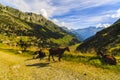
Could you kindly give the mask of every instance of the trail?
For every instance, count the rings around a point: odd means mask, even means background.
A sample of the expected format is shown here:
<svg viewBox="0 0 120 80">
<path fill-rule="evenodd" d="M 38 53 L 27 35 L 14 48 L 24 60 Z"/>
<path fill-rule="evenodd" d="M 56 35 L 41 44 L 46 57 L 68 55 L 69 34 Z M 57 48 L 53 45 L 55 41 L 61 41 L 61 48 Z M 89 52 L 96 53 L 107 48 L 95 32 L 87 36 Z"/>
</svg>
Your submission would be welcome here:
<svg viewBox="0 0 120 80">
<path fill-rule="evenodd" d="M 120 74 L 117 74 L 113 72 L 99 68 L 94 67 L 89 65 L 85 65 L 81 63 L 77 64 L 79 63 L 68 62 L 64 61 L 58 62 L 49 62 L 48 63 L 47 58 L 43 60 L 35 59 L 33 60 L 29 58 L 31 57 L 25 57 L 18 55 L 10 54 L 3 52 L 0 51 L 0 80 L 120 80 Z"/>
</svg>

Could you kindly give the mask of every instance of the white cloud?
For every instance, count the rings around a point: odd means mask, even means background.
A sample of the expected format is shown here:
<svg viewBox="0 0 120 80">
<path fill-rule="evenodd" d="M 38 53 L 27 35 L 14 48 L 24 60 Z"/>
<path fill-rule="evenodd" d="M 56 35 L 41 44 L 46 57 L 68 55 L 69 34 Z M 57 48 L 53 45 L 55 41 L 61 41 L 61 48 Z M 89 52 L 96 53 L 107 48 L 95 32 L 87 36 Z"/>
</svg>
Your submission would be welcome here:
<svg viewBox="0 0 120 80">
<path fill-rule="evenodd" d="M 97 28 L 102 27 L 106 28 L 110 26 L 110 25 L 112 25 L 107 23 L 103 24 L 100 23 L 96 25 Z"/>
<path fill-rule="evenodd" d="M 66 26 L 70 29 L 71 28 L 75 28 L 75 29 L 88 27 L 91 26 L 96 26 L 96 24 L 98 28 L 98 23 L 103 23 L 105 21 L 109 20 L 109 16 L 108 18 L 106 14 L 103 15 L 90 16 L 86 16 L 76 15 L 67 17 L 59 19 L 59 21 L 62 21 L 60 22 L 64 21 L 65 22 L 65 26 Z M 101 27 L 107 27 L 107 24 L 109 23 L 105 22 L 103 26 L 102 24 Z M 100 28 L 100 25 L 99 26 Z"/>
<path fill-rule="evenodd" d="M 107 24 L 103 24 L 103 25 L 105 28 L 110 27 L 111 24 L 105 23 Z"/>
<path fill-rule="evenodd" d="M 8 6 L 11 6 L 23 11 L 30 11 L 31 7 L 30 9 L 29 4 L 28 5 L 25 1 L 21 0 L 2 0 L 7 3 Z"/>
<path fill-rule="evenodd" d="M 6 5 L 10 5 L 9 4 L 16 7 L 17 8 L 25 12 L 27 11 L 28 12 L 33 11 L 31 12 L 39 13 L 41 9 L 45 9 L 47 11 L 48 17 L 51 17 L 55 15 L 61 15 L 66 13 L 73 9 L 78 9 L 80 10 L 88 8 L 95 7 L 102 5 L 109 4 L 107 3 L 112 4 L 119 2 L 120 2 L 119 0 L 113 1 L 115 0 L 103 0 L 105 1 L 97 0 L 91 0 L 93 1 L 89 0 L 58 0 L 60 1 L 56 0 L 57 1 L 53 0 L 2 0 L 7 3 L 9 3 Z M 56 3 L 60 4 L 58 5 L 54 4 Z"/>
<path fill-rule="evenodd" d="M 98 27 L 102 27 L 104 26 L 100 23 L 96 25 L 97 29 Z"/>
<path fill-rule="evenodd" d="M 40 11 L 40 15 L 41 14 L 46 18 L 48 18 L 48 15 L 46 10 L 45 9 L 41 9 Z"/>
<path fill-rule="evenodd" d="M 52 19 L 53 22 L 57 24 L 58 24 L 59 21 L 56 19 Z"/>
<path fill-rule="evenodd" d="M 65 22 L 62 22 L 57 19 L 52 19 L 53 22 L 58 25 L 62 27 L 67 25 L 66 24 Z"/>
<path fill-rule="evenodd" d="M 61 22 L 61 26 L 65 26 L 65 22 Z"/>
<path fill-rule="evenodd" d="M 112 15 L 110 16 L 113 18 L 120 18 L 120 8 Z"/>
<path fill-rule="evenodd" d="M 103 0 L 105 1 L 97 0 L 91 0 L 93 1 L 89 0 L 61 0 L 57 1 L 60 5 L 56 7 L 58 9 L 54 10 L 57 12 L 53 14 L 55 15 L 59 15 L 64 14 L 72 10 L 76 9 L 81 10 L 89 8 L 96 7 L 103 5 L 107 5 L 110 4 L 108 5 L 113 4 L 120 2 L 120 1 L 116 0 L 117 1 L 111 0 Z"/>
<path fill-rule="evenodd" d="M 56 9 L 54 6 L 53 7 L 51 1 L 53 0 L 30 0 L 32 1 L 28 0 L 2 0 L 8 4 L 5 5 L 11 6 L 20 10 L 24 12 L 31 12 L 35 13 L 40 14 L 41 10 L 43 14 L 44 12 L 44 16 L 47 12 L 47 16 L 44 17 L 49 17 L 53 16 L 54 12 Z"/>
<path fill-rule="evenodd" d="M 39 14 L 41 13 L 43 16 L 49 19 L 53 17 L 54 16 L 64 15 L 64 14 L 68 13 L 73 10 L 80 10 L 78 11 L 89 8 L 96 7 L 104 5 L 109 5 L 114 4 L 120 2 L 120 0 L 103 0 L 105 1 L 97 0 L 1 0 L 0 2 L 3 1 L 7 3 L 6 5 L 14 7 L 25 12 L 33 12 Z M 93 25 L 97 25 L 95 24 L 102 23 L 103 21 L 107 21 L 107 19 L 111 18 L 109 17 L 116 18 L 120 17 L 120 9 L 115 12 L 111 14 L 107 14 L 107 16 L 105 13 L 101 15 L 94 15 L 90 16 L 84 15 L 85 16 L 78 15 L 74 15 L 71 17 L 67 17 L 59 18 L 59 21 L 58 19 L 54 19 L 53 22 L 61 26 L 65 26 L 69 28 L 74 28 L 87 27 Z M 109 12 L 110 13 L 113 11 Z"/>
</svg>

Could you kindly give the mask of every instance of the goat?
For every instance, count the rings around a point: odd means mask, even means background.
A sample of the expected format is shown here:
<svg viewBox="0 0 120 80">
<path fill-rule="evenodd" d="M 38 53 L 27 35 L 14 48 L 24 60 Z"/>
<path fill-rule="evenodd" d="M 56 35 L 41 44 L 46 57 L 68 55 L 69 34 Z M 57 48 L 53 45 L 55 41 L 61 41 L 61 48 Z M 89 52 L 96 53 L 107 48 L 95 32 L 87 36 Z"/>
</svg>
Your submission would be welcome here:
<svg viewBox="0 0 120 80">
<path fill-rule="evenodd" d="M 44 52 L 42 52 L 41 48 L 39 51 L 35 51 L 34 54 L 36 56 L 33 56 L 33 59 L 40 58 L 40 60 L 44 58 L 46 56 Z"/>
<path fill-rule="evenodd" d="M 53 48 L 49 49 L 49 55 L 48 59 L 50 62 L 50 56 L 52 56 L 53 61 L 55 61 L 53 56 L 57 55 L 58 56 L 58 60 L 61 61 L 60 59 L 61 59 L 63 54 L 66 50 L 70 52 L 69 47 L 64 47 L 66 48 Z"/>
<path fill-rule="evenodd" d="M 96 53 L 99 54 L 102 56 L 102 61 L 104 61 L 104 63 L 112 65 L 116 65 L 118 62 L 114 56 L 108 55 L 103 54 L 103 52 L 99 51 Z"/>
</svg>

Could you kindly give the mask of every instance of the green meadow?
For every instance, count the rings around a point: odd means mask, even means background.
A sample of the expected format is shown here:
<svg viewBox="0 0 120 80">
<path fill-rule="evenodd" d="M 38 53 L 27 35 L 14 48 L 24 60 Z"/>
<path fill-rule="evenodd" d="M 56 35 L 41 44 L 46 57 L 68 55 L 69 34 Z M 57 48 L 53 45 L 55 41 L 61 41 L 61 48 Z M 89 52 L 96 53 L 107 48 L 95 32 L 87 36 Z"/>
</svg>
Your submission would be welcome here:
<svg viewBox="0 0 120 80">
<path fill-rule="evenodd" d="M 100 57 L 95 55 L 95 53 L 91 54 L 89 53 L 83 54 L 79 52 L 74 51 L 77 45 L 71 46 L 70 47 L 70 52 L 68 52 L 66 51 L 63 56 L 62 61 L 60 62 L 57 61 L 57 57 L 55 57 L 56 62 L 52 61 L 52 58 L 50 62 L 48 60 L 48 56 L 41 60 L 37 59 L 32 59 L 34 51 L 29 50 L 20 54 L 16 53 L 19 51 L 19 48 L 14 47 L 12 48 L 8 46 L 1 44 L 0 45 L 0 55 L 1 53 L 0 60 L 0 80 L 120 80 L 120 62 L 116 65 L 110 65 L 104 64 L 100 61 Z M 119 55 L 115 57 L 119 60 L 120 59 Z M 48 52 L 46 48 L 45 51 L 47 55 L 48 55 Z"/>
</svg>

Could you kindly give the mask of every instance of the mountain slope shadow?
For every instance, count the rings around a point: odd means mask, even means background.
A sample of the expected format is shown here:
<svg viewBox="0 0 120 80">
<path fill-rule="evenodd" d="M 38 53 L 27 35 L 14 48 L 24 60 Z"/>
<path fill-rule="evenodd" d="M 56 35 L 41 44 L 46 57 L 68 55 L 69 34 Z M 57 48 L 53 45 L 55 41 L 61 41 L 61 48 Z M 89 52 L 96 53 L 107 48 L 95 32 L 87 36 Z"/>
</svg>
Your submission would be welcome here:
<svg viewBox="0 0 120 80">
<path fill-rule="evenodd" d="M 40 67 L 45 67 L 49 66 L 49 63 L 34 63 L 36 64 L 31 64 L 25 65 L 29 67 L 34 67 L 35 66 L 39 68 Z"/>
</svg>

